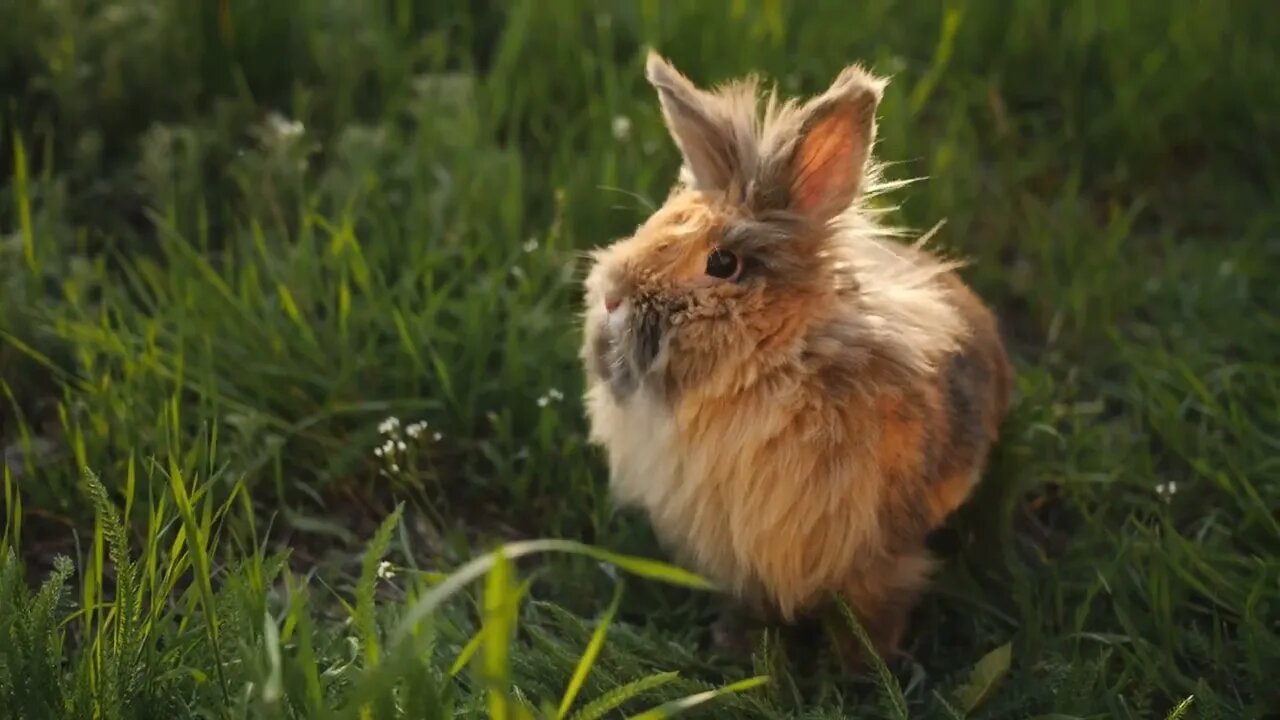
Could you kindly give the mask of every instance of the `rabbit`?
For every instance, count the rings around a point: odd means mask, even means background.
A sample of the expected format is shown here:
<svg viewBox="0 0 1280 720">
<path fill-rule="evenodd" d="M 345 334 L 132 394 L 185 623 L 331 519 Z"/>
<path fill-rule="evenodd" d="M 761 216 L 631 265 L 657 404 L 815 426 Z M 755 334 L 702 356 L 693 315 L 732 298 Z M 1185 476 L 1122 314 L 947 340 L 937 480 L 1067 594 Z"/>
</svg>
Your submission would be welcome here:
<svg viewBox="0 0 1280 720">
<path fill-rule="evenodd" d="M 814 615 L 828 598 L 839 597 L 855 613 L 877 654 L 897 654 L 904 630 L 937 564 L 924 542 L 969 496 L 980 479 L 1010 403 L 1012 371 L 994 314 L 956 274 L 959 267 L 882 225 L 867 200 L 886 187 L 872 153 L 879 105 L 888 82 L 856 64 L 843 68 L 825 92 L 809 99 L 779 100 L 776 88 L 763 97 L 754 74 L 702 90 L 653 49 L 648 51 L 644 72 L 684 163 L 664 202 L 628 237 L 586 251 L 580 359 L 585 373 L 584 405 L 591 440 L 608 462 L 610 492 L 618 506 L 642 510 L 665 550 L 724 590 L 734 606 L 783 625 Z M 852 656 L 865 660 L 850 637 Z"/>
</svg>

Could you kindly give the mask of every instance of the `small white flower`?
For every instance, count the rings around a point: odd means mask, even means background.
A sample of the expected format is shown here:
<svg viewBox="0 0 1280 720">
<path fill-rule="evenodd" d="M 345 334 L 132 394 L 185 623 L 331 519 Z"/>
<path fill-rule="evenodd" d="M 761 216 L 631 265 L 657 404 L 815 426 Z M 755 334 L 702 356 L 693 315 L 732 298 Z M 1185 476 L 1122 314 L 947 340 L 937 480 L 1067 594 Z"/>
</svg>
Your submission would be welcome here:
<svg viewBox="0 0 1280 720">
<path fill-rule="evenodd" d="M 549 404 L 550 400 L 546 395 L 538 397 L 537 402 L 538 407 L 545 408 Z"/>
<path fill-rule="evenodd" d="M 406 427 L 406 434 L 411 438 L 416 438 L 420 436 L 422 432 L 427 428 L 427 421 L 420 421 L 411 424 Z"/>
<path fill-rule="evenodd" d="M 400 466 L 396 463 L 392 463 L 390 467 L 390 469 L 393 473 L 401 471 L 400 470 Z"/>
<path fill-rule="evenodd" d="M 385 561 L 380 562 L 377 568 L 377 577 L 385 580 L 389 580 L 395 577 L 395 572 L 391 562 L 383 560 Z"/>
<path fill-rule="evenodd" d="M 523 243 L 522 247 L 525 253 L 532 253 L 538 248 L 539 244 L 538 239 L 532 237 Z"/>
<path fill-rule="evenodd" d="M 548 392 L 548 397 L 553 400 L 559 401 L 564 399 L 563 393 L 559 390 L 555 388 L 551 388 Z"/>
<path fill-rule="evenodd" d="M 273 112 L 268 116 L 267 121 L 276 134 L 285 139 L 292 139 L 300 136 L 305 132 L 305 128 L 302 123 L 298 121 L 290 120 L 278 113 Z"/>
<path fill-rule="evenodd" d="M 396 446 L 398 451 L 405 451 L 407 448 L 407 444 L 403 441 L 398 441 Z"/>
<path fill-rule="evenodd" d="M 380 446 L 376 448 L 375 447 L 374 452 L 375 456 L 380 457 L 384 456 L 384 449 Z"/>
<path fill-rule="evenodd" d="M 621 141 L 628 139 L 631 132 L 631 122 L 629 118 L 622 115 L 618 115 L 613 118 L 612 125 L 612 134 L 616 140 Z"/>
<path fill-rule="evenodd" d="M 400 425 L 400 419 L 394 416 L 388 416 L 379 424 L 378 429 L 381 434 L 390 434 L 396 431 Z"/>
<path fill-rule="evenodd" d="M 442 440 L 443 436 L 441 432 L 435 432 L 433 436 L 433 439 L 438 442 L 438 441 Z"/>
</svg>

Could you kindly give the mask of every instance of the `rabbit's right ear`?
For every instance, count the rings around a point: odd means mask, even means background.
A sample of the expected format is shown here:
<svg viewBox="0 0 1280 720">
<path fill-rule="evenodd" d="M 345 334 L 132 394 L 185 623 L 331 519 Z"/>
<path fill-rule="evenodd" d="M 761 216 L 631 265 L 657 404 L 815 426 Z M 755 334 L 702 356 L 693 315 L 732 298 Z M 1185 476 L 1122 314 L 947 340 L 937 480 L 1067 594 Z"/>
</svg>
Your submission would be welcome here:
<svg viewBox="0 0 1280 720">
<path fill-rule="evenodd" d="M 887 82 L 854 64 L 844 69 L 825 93 L 808 103 L 800 113 L 798 135 L 788 163 L 789 176 L 786 180 L 791 209 L 816 221 L 825 222 L 842 212 L 863 190 L 864 175 L 876 134 L 875 115 Z"/>
<path fill-rule="evenodd" d="M 687 170 L 692 174 L 695 188 L 704 191 L 725 191 L 741 171 L 741 139 L 735 128 L 734 119 L 722 99 L 697 87 L 655 51 L 650 50 L 646 62 L 646 79 L 657 91 L 665 123 L 684 159 Z"/>
</svg>

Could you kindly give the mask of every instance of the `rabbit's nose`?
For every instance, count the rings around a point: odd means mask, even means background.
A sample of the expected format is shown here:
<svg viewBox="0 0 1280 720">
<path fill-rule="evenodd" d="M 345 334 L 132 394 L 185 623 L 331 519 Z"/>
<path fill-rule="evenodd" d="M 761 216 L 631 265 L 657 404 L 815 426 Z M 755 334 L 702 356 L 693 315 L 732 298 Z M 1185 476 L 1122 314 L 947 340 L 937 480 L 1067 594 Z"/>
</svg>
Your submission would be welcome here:
<svg viewBox="0 0 1280 720">
<path fill-rule="evenodd" d="M 609 295 L 606 295 L 604 301 L 605 308 L 607 313 L 611 313 L 618 308 L 622 301 L 622 297 L 620 295 L 613 294 Z"/>
</svg>

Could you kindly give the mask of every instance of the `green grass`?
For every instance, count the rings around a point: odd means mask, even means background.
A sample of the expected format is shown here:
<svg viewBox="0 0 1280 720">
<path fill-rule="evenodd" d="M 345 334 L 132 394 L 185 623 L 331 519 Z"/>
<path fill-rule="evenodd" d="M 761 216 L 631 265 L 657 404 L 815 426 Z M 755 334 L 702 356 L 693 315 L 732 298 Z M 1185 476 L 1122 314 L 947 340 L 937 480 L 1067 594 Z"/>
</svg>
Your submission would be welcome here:
<svg viewBox="0 0 1280 720">
<path fill-rule="evenodd" d="M 86 0 L 6 3 L 0 15 L 0 442 L 6 453 L 0 568 L 0 713 L 18 717 L 272 717 L 633 716 L 653 709 L 714 717 L 1254 718 L 1280 707 L 1280 123 L 1280 14 L 1265 0 L 1018 2 L 516 2 Z M 938 242 L 973 261 L 964 276 L 999 310 L 1019 372 L 1017 403 L 980 494 L 937 539 L 945 566 L 906 639 L 912 660 L 845 679 L 828 656 L 771 634 L 749 663 L 707 653 L 715 596 L 663 561 L 643 518 L 610 507 L 601 457 L 585 445 L 577 358 L 580 251 L 628 233 L 663 196 L 677 163 L 640 64 L 652 44 L 702 83 L 759 71 L 790 92 L 817 92 L 847 62 L 864 61 L 893 78 L 882 109 L 879 152 L 895 178 L 924 177 L 894 194 L 898 220 L 922 231 L 945 219 Z"/>
</svg>

